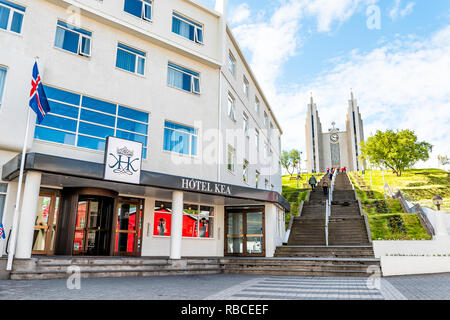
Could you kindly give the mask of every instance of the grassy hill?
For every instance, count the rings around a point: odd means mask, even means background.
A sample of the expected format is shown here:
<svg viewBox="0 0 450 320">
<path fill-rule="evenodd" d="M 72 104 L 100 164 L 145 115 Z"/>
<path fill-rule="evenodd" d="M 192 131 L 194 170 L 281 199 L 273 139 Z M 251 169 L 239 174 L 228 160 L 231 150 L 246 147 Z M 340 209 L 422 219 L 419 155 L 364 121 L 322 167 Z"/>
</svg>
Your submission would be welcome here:
<svg viewBox="0 0 450 320">
<path fill-rule="evenodd" d="M 404 212 L 398 199 L 384 199 L 383 179 L 381 171 L 372 171 L 372 186 L 370 182 L 370 172 L 367 172 L 364 177 L 361 173 L 354 172 L 348 173 L 355 187 L 355 189 L 362 204 L 363 211 L 367 214 L 372 235 L 372 239 L 377 240 L 381 239 L 386 240 L 414 240 L 431 239 L 422 225 L 417 215 Z M 402 177 L 398 177 L 394 174 L 385 172 L 385 178 L 392 190 L 399 188 L 406 193 L 411 190 L 416 194 L 425 197 L 431 192 L 445 190 L 445 185 L 442 180 L 442 172 L 430 172 L 433 170 L 406 170 Z M 439 184 L 429 184 L 430 178 Z M 420 183 L 420 188 L 415 187 Z M 423 174 L 427 172 L 430 174 Z"/>
</svg>

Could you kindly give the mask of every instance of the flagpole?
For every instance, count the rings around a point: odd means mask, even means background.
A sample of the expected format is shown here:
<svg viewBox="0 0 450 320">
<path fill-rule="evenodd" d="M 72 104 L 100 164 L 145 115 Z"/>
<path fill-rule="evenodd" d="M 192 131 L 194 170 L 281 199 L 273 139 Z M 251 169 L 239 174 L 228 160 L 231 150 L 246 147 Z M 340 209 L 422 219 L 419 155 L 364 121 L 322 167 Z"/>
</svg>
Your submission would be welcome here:
<svg viewBox="0 0 450 320">
<path fill-rule="evenodd" d="M 21 160 L 19 177 L 17 193 L 13 220 L 12 231 L 10 241 L 11 248 L 10 246 L 8 254 L 7 266 L 6 270 L 12 270 L 13 259 L 15 254 L 16 243 L 18 228 L 20 213 L 20 202 L 22 187 L 24 171 L 25 162 L 27 145 L 29 132 L 31 112 L 31 108 L 28 107 L 26 128 L 23 146 Z"/>
</svg>

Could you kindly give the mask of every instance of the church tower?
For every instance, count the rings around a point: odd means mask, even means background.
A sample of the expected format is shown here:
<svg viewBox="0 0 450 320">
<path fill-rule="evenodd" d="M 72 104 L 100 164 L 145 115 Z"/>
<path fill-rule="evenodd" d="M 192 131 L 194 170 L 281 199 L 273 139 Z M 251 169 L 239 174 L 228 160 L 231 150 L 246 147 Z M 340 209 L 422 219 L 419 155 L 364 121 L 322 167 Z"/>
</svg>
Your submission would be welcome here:
<svg viewBox="0 0 450 320">
<path fill-rule="evenodd" d="M 361 142 L 364 141 L 363 123 L 357 102 L 353 95 L 353 92 L 351 92 L 351 99 L 349 100 L 349 104 L 346 121 L 347 140 L 350 164 L 349 165 L 349 169 L 353 171 L 360 171 L 364 170 L 364 163 L 358 159 L 361 154 Z"/>
<path fill-rule="evenodd" d="M 307 168 L 308 172 L 321 172 L 322 170 L 321 163 L 322 165 L 321 156 L 322 132 L 322 128 L 316 104 L 314 102 L 311 94 L 310 104 L 308 104 L 307 114 L 306 119 L 306 146 L 307 164 Z"/>
<path fill-rule="evenodd" d="M 327 132 L 322 132 L 322 126 L 318 112 L 317 106 L 314 102 L 312 96 L 307 108 L 305 129 L 307 166 L 308 172 L 325 172 L 327 168 L 341 168 L 346 167 L 348 171 L 360 171 L 364 170 L 364 163 L 358 159 L 361 154 L 361 142 L 364 141 L 363 123 L 357 102 L 352 93 L 348 108 L 346 120 L 346 131 L 339 131 L 334 120 L 332 126 Z"/>
</svg>

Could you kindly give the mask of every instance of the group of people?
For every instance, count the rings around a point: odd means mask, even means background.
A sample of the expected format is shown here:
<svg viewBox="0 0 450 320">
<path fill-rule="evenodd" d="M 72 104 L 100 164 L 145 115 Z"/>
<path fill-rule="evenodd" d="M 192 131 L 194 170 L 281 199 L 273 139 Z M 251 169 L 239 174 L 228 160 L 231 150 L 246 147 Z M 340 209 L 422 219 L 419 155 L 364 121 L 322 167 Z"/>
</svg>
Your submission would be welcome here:
<svg viewBox="0 0 450 320">
<path fill-rule="evenodd" d="M 347 167 L 342 167 L 344 168 L 327 168 L 327 169 L 326 173 L 329 179 L 329 182 L 331 182 L 334 174 L 337 174 L 346 172 Z M 309 183 L 313 191 L 314 190 L 317 184 L 317 180 L 313 173 L 309 179 Z M 325 180 L 321 182 L 324 194 L 324 195 L 328 195 L 328 184 Z"/>
</svg>

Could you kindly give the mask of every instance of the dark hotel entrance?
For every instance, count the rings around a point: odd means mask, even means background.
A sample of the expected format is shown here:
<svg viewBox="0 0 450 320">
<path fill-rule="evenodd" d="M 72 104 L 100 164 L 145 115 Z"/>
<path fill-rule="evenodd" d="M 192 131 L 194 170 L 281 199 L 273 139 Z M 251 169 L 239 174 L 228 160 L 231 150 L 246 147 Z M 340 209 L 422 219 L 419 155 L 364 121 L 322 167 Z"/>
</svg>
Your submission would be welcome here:
<svg viewBox="0 0 450 320">
<path fill-rule="evenodd" d="M 35 224 L 35 231 L 33 247 L 33 254 L 52 255 L 113 256 L 141 256 L 141 235 L 144 200 L 119 197 L 117 193 L 109 190 L 93 188 L 65 188 L 61 190 L 54 190 L 42 189 L 39 197 L 37 214 Z"/>
</svg>

